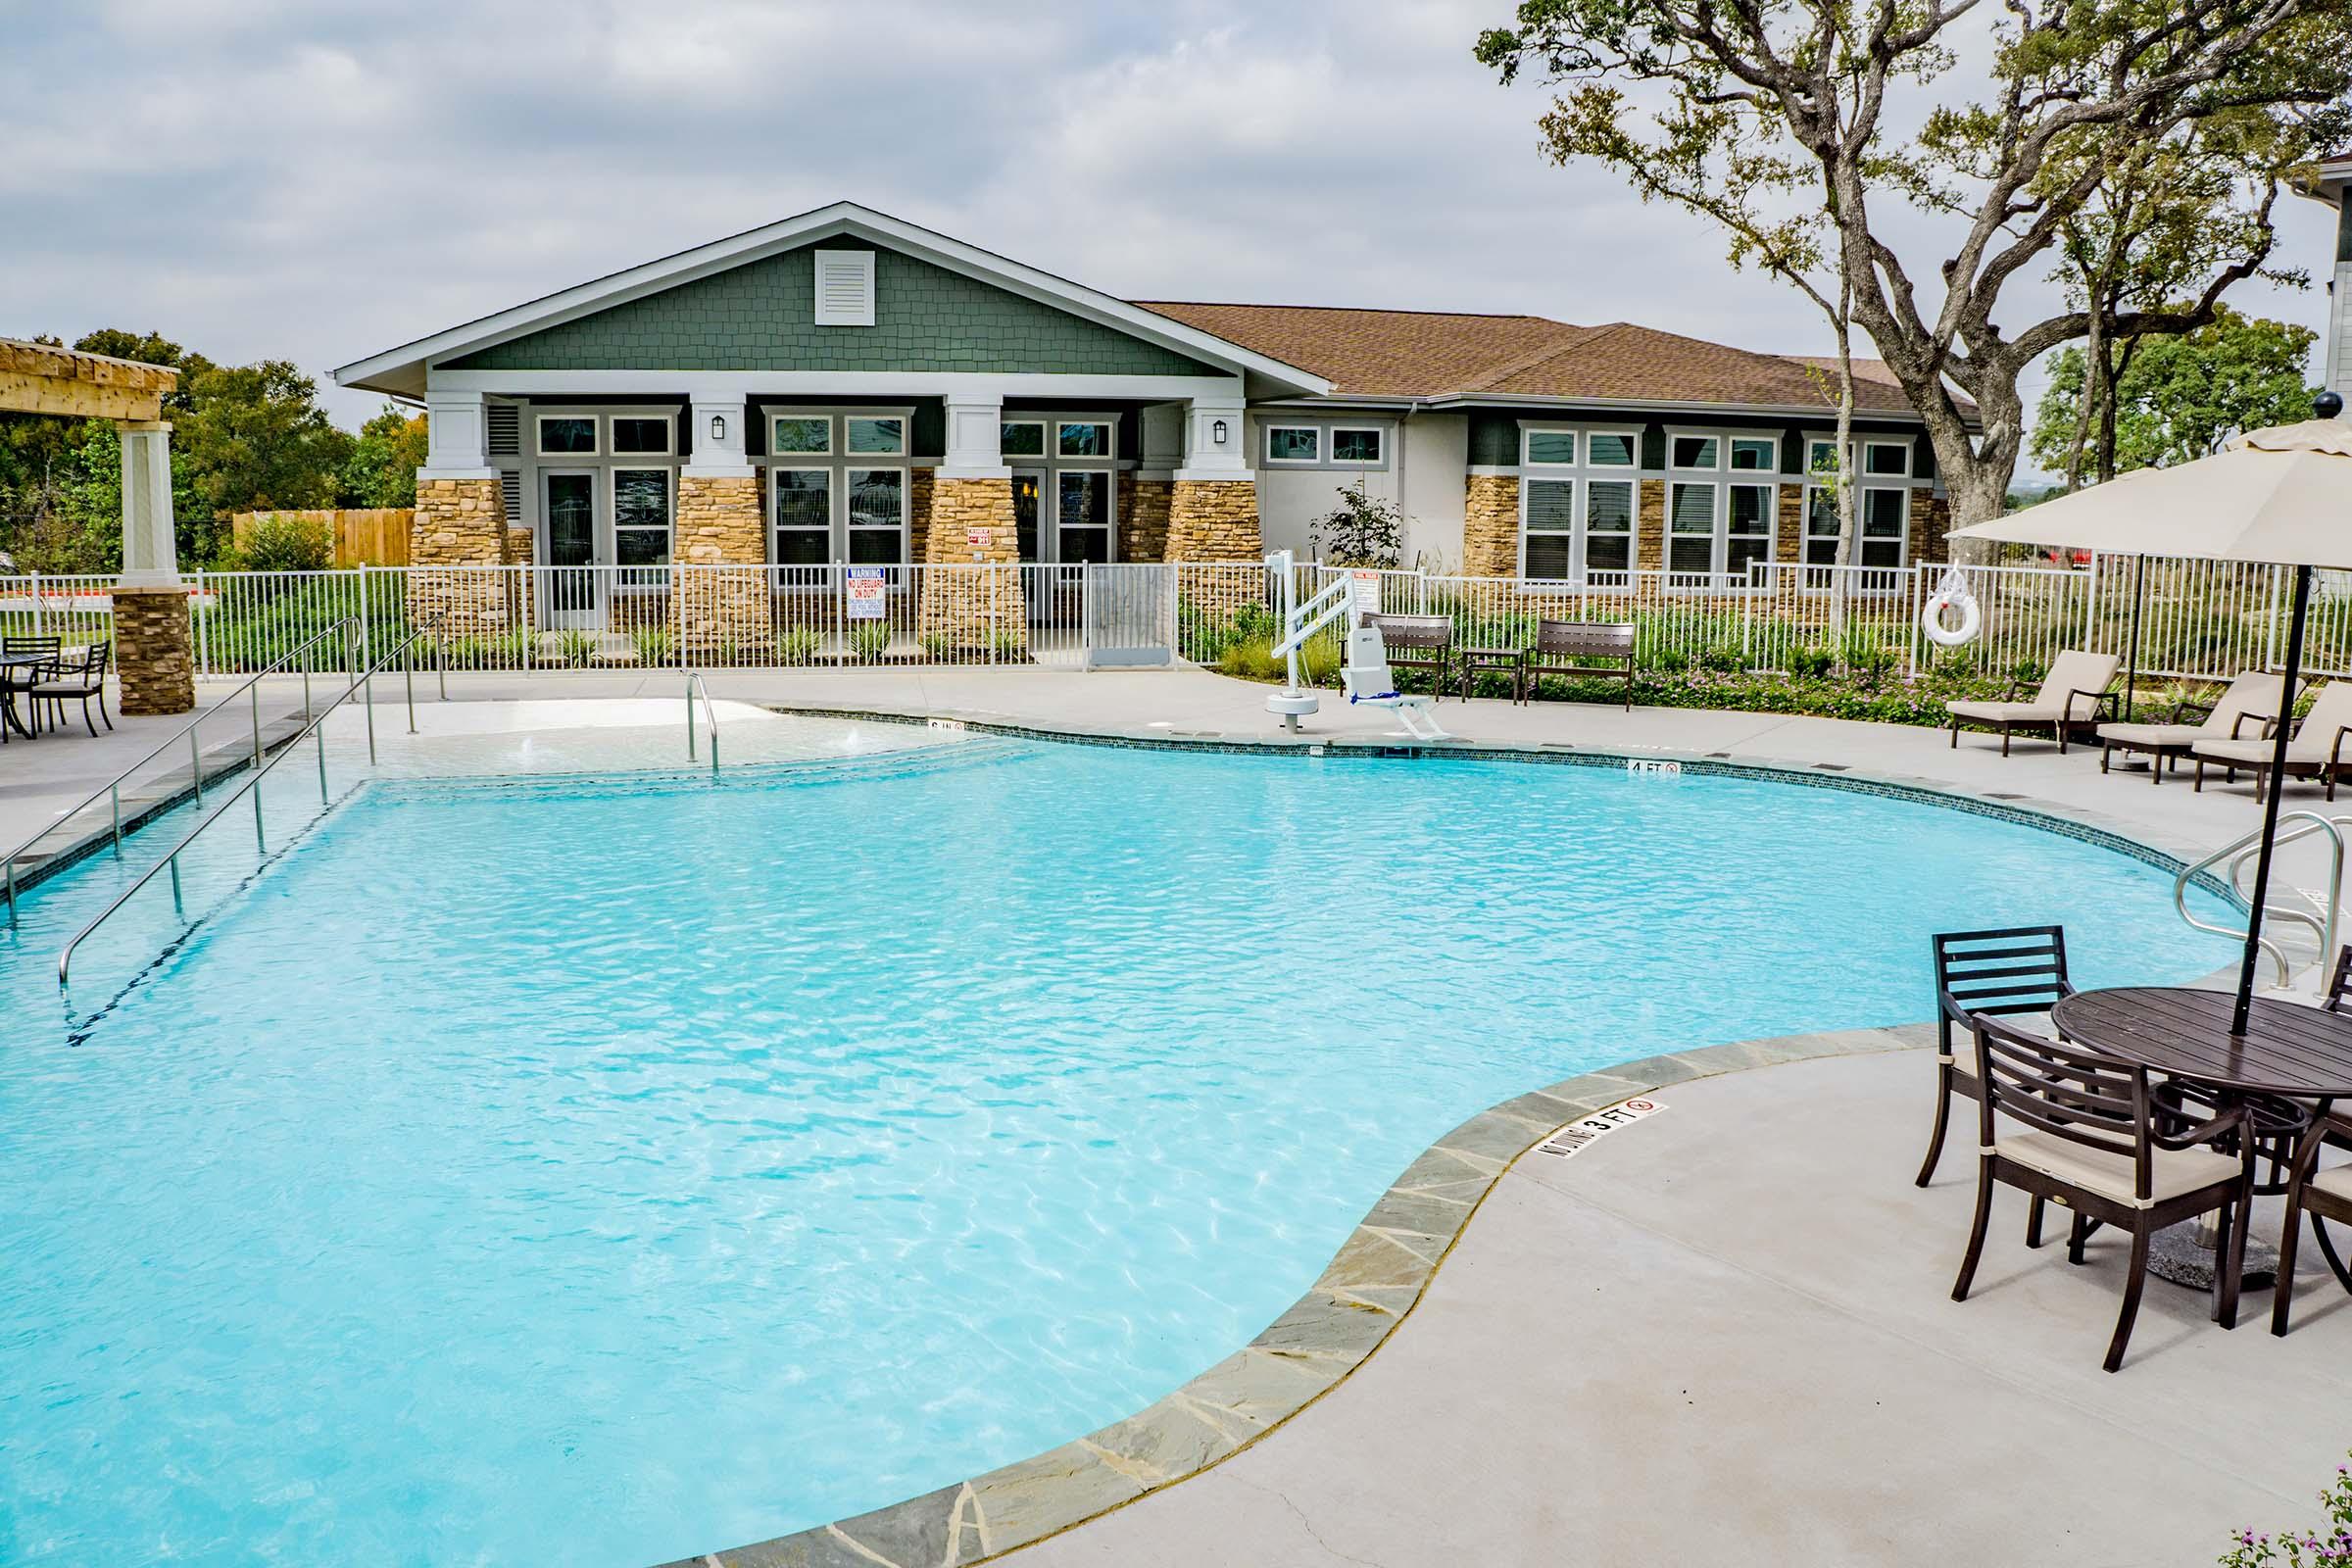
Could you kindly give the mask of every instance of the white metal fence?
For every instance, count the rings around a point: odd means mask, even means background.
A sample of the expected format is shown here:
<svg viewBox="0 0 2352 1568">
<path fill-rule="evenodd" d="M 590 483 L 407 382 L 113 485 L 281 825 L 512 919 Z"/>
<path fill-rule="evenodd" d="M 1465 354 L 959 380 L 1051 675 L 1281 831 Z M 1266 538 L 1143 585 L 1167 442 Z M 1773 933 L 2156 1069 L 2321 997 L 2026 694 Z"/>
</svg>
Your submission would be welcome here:
<svg viewBox="0 0 2352 1568">
<path fill-rule="evenodd" d="M 1102 666 L 1243 659 L 1276 637 L 1282 586 L 1259 563 L 1095 565 L 399 567 L 305 572 L 188 573 L 196 668 L 204 677 L 256 671 L 336 618 L 358 616 L 377 649 L 423 628 L 434 633 L 416 654 L 455 670 L 830 667 L 895 664 Z M 1943 664 L 1995 673 L 2045 663 L 2067 646 L 2131 654 L 2144 677 L 2215 680 L 2278 662 L 2291 581 L 2284 568 L 2189 560 L 2102 558 L 2084 566 L 1962 566 L 1983 612 L 1980 636 L 1960 649 L 1938 649 L 1921 630 L 1921 611 L 1948 567 L 1938 564 L 1893 569 L 1761 565 L 1736 577 L 1643 571 L 1597 575 L 1576 584 L 1386 571 L 1379 586 L 1385 612 L 1450 616 L 1460 643 L 1529 645 L 1539 618 L 1634 621 L 1644 667 L 1764 671 L 1863 667 L 1911 675 Z M 85 644 L 111 637 L 111 577 L 0 576 L 0 636 Z M 2310 622 L 2305 664 L 2319 673 L 2352 673 L 2352 575 L 2323 572 Z M 1330 581 L 1336 568 L 1301 564 L 1294 589 L 1302 600 Z"/>
</svg>

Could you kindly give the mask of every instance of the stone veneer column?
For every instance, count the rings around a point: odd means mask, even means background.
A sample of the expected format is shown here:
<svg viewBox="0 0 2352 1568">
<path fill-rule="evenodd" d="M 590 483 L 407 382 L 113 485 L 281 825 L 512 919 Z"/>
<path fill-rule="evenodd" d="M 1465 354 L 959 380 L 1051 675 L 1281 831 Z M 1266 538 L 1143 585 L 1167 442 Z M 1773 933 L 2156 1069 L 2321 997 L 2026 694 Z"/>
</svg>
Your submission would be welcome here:
<svg viewBox="0 0 2352 1568">
<path fill-rule="evenodd" d="M 671 558 L 679 567 L 672 611 L 681 655 L 690 662 L 730 661 L 744 653 L 767 648 L 773 641 L 764 522 L 757 474 L 748 471 L 698 473 L 690 467 L 679 472 Z"/>
<path fill-rule="evenodd" d="M 1776 522 L 1776 561 L 1785 565 L 1801 565 L 1804 562 L 1804 534 L 1807 486 L 1801 483 L 1785 483 L 1780 486 Z"/>
<path fill-rule="evenodd" d="M 117 589 L 113 597 L 114 637 L 119 688 L 118 710 L 129 716 L 163 715 L 186 712 L 194 708 L 194 672 L 188 594 L 184 589 Z"/>
<path fill-rule="evenodd" d="M 1638 569 L 1654 571 L 1662 568 L 1664 561 L 1666 516 L 1665 503 L 1666 487 L 1662 479 L 1642 479 L 1640 483 L 1637 522 L 1636 563 Z"/>
<path fill-rule="evenodd" d="M 1949 499 L 1928 488 L 1913 488 L 1909 515 L 1909 562 L 1915 564 L 1926 564 L 1944 558 L 1946 537 L 1950 527 Z"/>
<path fill-rule="evenodd" d="M 448 568 L 409 573 L 409 607 L 412 623 L 438 625 L 448 637 L 473 637 L 505 631 L 509 620 L 508 573 L 498 569 L 465 570 L 456 568 L 499 568 L 509 562 L 508 534 L 501 482 L 494 477 L 419 478 L 411 529 L 411 566 Z"/>
<path fill-rule="evenodd" d="M 1251 478 L 1204 480 L 1179 478 L 1172 483 L 1165 558 L 1172 562 L 1232 562 L 1263 560 L 1255 483 Z"/>
<path fill-rule="evenodd" d="M 1120 487 L 1118 545 L 1117 559 L 1122 562 L 1157 563 L 1168 559 L 1167 554 L 1173 484 L 1168 478 L 1124 477 Z"/>
<path fill-rule="evenodd" d="M 1010 479 L 1005 477 L 935 477 L 931 484 L 926 562 L 917 613 L 917 635 L 924 648 L 933 658 L 1025 658 L 1027 621 Z"/>
<path fill-rule="evenodd" d="M 1472 473 L 1466 480 L 1463 574 L 1474 577 L 1509 577 L 1518 575 L 1520 521 L 1520 479 L 1514 474 Z"/>
</svg>

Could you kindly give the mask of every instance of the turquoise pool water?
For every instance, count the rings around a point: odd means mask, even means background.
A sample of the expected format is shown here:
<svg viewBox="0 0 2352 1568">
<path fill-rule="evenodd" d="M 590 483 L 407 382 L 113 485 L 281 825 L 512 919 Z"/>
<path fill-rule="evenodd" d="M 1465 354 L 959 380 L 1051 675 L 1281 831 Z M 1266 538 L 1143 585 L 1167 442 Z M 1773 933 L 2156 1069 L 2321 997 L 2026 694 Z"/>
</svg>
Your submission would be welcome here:
<svg viewBox="0 0 2352 1568">
<path fill-rule="evenodd" d="M 69 1046 L 52 976 L 58 944 L 122 874 L 95 861 L 36 891 L 0 958 L 0 1562 L 644 1562 L 732 1545 L 889 1502 L 1044 1448 L 1138 1409 L 1244 1343 L 1309 1284 L 1371 1200 L 1437 1135 L 1486 1104 L 1579 1070 L 1666 1049 L 1929 1014 L 1928 933 L 1950 926 L 2064 918 L 2082 983 L 2186 980 L 2230 956 L 2173 917 L 2168 876 L 2124 856 L 2023 826 L 1900 800 L 1734 778 L 1639 779 L 1592 767 L 1221 757 L 980 742 L 952 758 L 751 778 L 378 785 L 361 791 L 256 878 L 251 834 L 213 830 L 189 896 L 216 912 L 179 951 L 127 986 L 170 924 L 161 883 L 76 960 L 75 1006 L 101 1014 Z M 306 812 L 273 779 L 273 848 Z"/>
</svg>

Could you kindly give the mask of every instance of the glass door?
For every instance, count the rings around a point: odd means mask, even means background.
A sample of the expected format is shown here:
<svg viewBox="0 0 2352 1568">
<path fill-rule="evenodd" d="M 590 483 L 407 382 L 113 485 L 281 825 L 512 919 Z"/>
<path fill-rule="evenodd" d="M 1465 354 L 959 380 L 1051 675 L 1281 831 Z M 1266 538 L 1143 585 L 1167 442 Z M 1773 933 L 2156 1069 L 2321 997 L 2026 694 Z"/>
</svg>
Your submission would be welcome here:
<svg viewBox="0 0 2352 1568">
<path fill-rule="evenodd" d="M 602 628 L 603 601 L 598 571 L 597 484 L 594 470 L 555 470 L 542 473 L 543 505 L 547 550 L 544 565 L 553 569 L 544 572 L 541 599 L 546 624 L 553 627 Z"/>
<path fill-rule="evenodd" d="M 1044 543 L 1041 527 L 1041 507 L 1046 478 L 1045 469 L 1016 467 L 1012 470 L 1011 483 L 1019 561 L 1025 564 L 1037 563 L 1048 559 L 1040 553 Z"/>
<path fill-rule="evenodd" d="M 1111 560 L 1111 474 L 1105 470 L 1061 469 L 1056 476 L 1054 560 L 1064 564 L 1106 564 Z"/>
</svg>

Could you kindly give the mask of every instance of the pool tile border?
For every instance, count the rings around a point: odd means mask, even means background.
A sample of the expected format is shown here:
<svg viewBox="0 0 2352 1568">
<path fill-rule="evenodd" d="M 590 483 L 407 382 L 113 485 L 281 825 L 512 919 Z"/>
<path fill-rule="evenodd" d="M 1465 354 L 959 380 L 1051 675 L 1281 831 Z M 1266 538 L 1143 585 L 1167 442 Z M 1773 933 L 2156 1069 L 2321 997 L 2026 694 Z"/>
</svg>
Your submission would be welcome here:
<svg viewBox="0 0 2352 1568">
<path fill-rule="evenodd" d="M 1500 1102 L 1463 1121 L 1413 1161 L 1368 1210 L 1310 1290 L 1245 1347 L 1137 1414 L 1032 1457 L 877 1510 L 772 1540 L 676 1561 L 665 1568 L 950 1568 L 986 1561 L 1054 1536 L 1213 1467 L 1268 1434 L 1336 1388 L 1383 1347 L 1413 1310 L 1501 1175 L 1565 1125 L 1609 1105 L 1703 1077 L 1784 1063 L 1926 1047 L 1934 1042 L 1933 1024 L 1790 1035 L 1654 1055 L 1575 1076 Z"/>
</svg>

